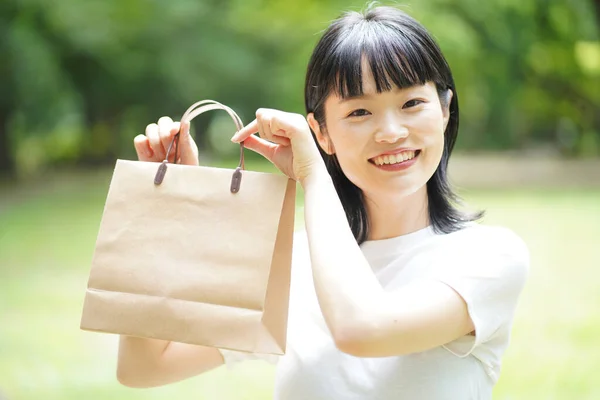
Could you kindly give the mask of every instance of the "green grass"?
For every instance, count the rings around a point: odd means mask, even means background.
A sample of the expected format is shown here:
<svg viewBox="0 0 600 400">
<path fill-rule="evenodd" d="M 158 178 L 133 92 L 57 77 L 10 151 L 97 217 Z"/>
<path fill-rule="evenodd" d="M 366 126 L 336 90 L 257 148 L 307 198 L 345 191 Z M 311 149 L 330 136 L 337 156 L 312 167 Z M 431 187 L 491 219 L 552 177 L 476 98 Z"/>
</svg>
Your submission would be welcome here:
<svg viewBox="0 0 600 400">
<path fill-rule="evenodd" d="M 110 176 L 104 171 L 96 174 L 84 173 L 34 187 L 0 186 L 0 366 L 0 390 L 10 400 L 142 399 L 271 399 L 274 371 L 269 364 L 258 362 L 247 363 L 231 371 L 222 368 L 183 382 L 156 389 L 136 390 L 120 386 L 115 379 L 116 336 L 80 331 L 79 321 L 90 262 Z M 519 307 L 511 345 L 505 357 L 502 375 L 493 399 L 600 399 L 600 388 L 597 384 L 597 367 L 600 363 L 600 269 L 600 190 L 580 190 L 484 191 L 462 191 L 471 205 L 487 209 L 486 223 L 506 225 L 517 232 L 528 244 L 532 257 L 531 274 Z"/>
</svg>

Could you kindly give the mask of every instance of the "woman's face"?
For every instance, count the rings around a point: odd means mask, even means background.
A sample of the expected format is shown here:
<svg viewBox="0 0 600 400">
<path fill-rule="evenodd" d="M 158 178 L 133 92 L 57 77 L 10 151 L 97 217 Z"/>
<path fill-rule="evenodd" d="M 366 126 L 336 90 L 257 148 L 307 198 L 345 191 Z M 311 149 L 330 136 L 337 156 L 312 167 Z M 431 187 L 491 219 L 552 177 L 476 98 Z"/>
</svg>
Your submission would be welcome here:
<svg viewBox="0 0 600 400">
<path fill-rule="evenodd" d="M 364 73 L 363 96 L 343 100 L 335 94 L 330 95 L 325 103 L 325 119 L 327 132 L 319 132 L 315 128 L 315 121 L 308 118 L 322 148 L 330 154 L 336 153 L 340 165 L 345 175 L 369 197 L 386 195 L 403 197 L 411 194 L 422 188 L 431 177 L 440 163 L 444 145 L 444 134 L 449 114 L 447 108 L 443 109 L 434 83 L 430 83 L 420 86 L 377 93 L 374 79 L 370 73 Z M 370 67 L 362 70 L 370 72 Z M 446 104 L 451 104 L 449 98 Z"/>
</svg>

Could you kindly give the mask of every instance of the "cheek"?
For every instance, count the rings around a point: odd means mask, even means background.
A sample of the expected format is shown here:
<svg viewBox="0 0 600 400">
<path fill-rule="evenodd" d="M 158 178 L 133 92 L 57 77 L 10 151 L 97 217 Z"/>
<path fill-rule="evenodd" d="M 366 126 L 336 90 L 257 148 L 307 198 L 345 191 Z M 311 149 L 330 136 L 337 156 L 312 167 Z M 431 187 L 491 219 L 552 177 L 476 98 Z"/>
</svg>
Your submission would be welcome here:
<svg viewBox="0 0 600 400">
<path fill-rule="evenodd" d="M 433 129 L 430 132 L 424 139 L 425 152 L 424 150 L 422 154 L 424 171 L 427 176 L 427 180 L 431 177 L 437 168 L 441 160 L 444 149 L 444 142 L 445 136 L 443 130 L 443 125 L 441 126 L 437 126 Z"/>
<path fill-rule="evenodd" d="M 364 134 L 364 129 L 358 129 L 354 126 L 335 127 L 338 129 L 330 135 L 340 167 L 349 180 L 355 184 L 358 184 L 368 167 L 366 157 L 361 150 L 369 139 L 369 136 Z"/>
<path fill-rule="evenodd" d="M 413 121 L 412 130 L 419 138 L 418 138 L 424 147 L 432 151 L 442 148 L 443 150 L 444 138 L 444 122 L 441 110 L 434 109 L 436 110 L 427 110 Z"/>
<path fill-rule="evenodd" d="M 369 181 L 369 170 L 370 166 L 366 158 L 366 153 L 361 150 L 365 143 L 364 135 L 357 134 L 353 134 L 352 130 L 345 130 L 344 135 L 336 136 L 333 142 L 338 162 L 343 173 L 354 185 L 364 189 L 365 183 Z"/>
<path fill-rule="evenodd" d="M 429 141 L 427 148 L 427 153 L 429 153 L 429 156 L 439 161 L 442 155 L 444 147 L 444 133 L 440 131 L 435 133 L 430 136 Z"/>
<path fill-rule="evenodd" d="M 360 157 L 360 153 L 355 146 L 345 147 L 340 145 L 336 150 L 338 162 L 344 174 L 351 182 L 360 187 L 368 165 L 364 165 L 367 161 Z"/>
</svg>

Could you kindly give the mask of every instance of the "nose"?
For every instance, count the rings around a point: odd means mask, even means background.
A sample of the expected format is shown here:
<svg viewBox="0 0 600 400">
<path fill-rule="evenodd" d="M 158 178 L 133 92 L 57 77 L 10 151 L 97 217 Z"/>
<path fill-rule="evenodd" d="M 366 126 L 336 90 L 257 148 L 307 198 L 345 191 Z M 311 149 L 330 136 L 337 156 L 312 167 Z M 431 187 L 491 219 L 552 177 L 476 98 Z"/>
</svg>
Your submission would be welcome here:
<svg viewBox="0 0 600 400">
<path fill-rule="evenodd" d="M 375 140 L 379 143 L 395 143 L 400 140 L 408 137 L 409 131 L 407 127 L 400 117 L 394 113 L 389 113 L 382 119 L 380 125 L 379 125 L 375 135 Z"/>
</svg>

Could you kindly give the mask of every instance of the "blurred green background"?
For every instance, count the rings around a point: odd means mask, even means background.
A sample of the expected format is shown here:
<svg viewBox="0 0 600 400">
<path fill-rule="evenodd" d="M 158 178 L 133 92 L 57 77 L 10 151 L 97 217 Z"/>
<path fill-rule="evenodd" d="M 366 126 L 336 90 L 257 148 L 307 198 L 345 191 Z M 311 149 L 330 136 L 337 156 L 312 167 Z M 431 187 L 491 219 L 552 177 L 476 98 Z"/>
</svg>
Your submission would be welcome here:
<svg viewBox="0 0 600 400">
<path fill-rule="evenodd" d="M 365 1 L 149 0 L 0 0 L 0 390 L 9 400 L 66 399 L 270 399 L 274 368 L 261 362 L 250 362 L 230 371 L 223 368 L 175 385 L 140 391 L 121 387 L 115 379 L 116 337 L 79 331 L 79 319 L 95 240 L 115 158 L 135 159 L 132 139 L 163 114 L 177 119 L 196 100 L 213 99 L 233 107 L 247 124 L 258 106 L 303 113 L 303 81 L 308 58 L 324 27 L 342 11 L 363 9 Z M 485 223 L 509 226 L 527 242 L 532 256 L 531 275 L 521 301 L 495 399 L 600 399 L 597 368 L 600 364 L 600 138 L 600 0 L 412 0 L 394 3 L 424 23 L 438 40 L 454 72 L 461 108 L 461 126 L 456 153 L 450 164 L 451 178 L 470 205 L 488 210 Z M 237 148 L 228 141 L 235 128 L 224 112 L 213 112 L 197 118 L 193 124 L 204 165 L 234 166 Z M 273 170 L 265 161 L 249 153 L 248 169 Z M 302 228 L 302 193 L 298 197 L 298 229 Z"/>
</svg>

